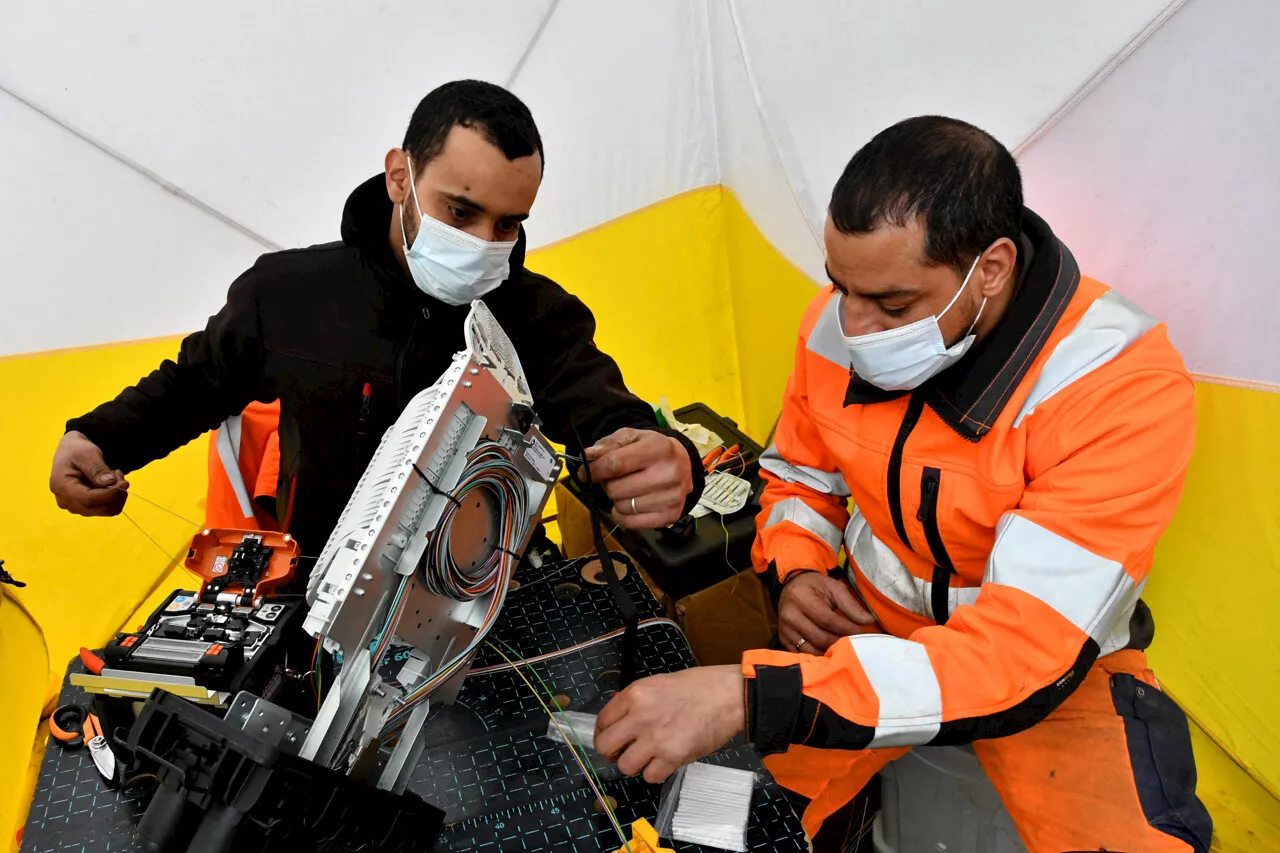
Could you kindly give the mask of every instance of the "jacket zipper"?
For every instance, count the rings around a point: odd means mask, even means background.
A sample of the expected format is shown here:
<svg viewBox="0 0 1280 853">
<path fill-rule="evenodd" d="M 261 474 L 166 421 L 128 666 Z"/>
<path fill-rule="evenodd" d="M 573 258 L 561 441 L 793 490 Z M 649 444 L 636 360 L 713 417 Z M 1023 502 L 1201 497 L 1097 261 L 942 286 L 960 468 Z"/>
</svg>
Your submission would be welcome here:
<svg viewBox="0 0 1280 853">
<path fill-rule="evenodd" d="M 892 449 L 889 463 L 887 479 L 887 497 L 895 529 L 901 541 L 910 549 L 911 545 L 906 531 L 901 502 L 901 475 L 902 459 L 906 441 L 918 422 L 924 406 L 923 396 L 917 393 L 911 396 Z"/>
<path fill-rule="evenodd" d="M 921 504 L 916 518 L 923 524 L 927 542 L 935 562 L 932 581 L 931 604 L 935 621 L 939 624 L 945 624 L 949 617 L 949 599 L 950 581 L 955 569 L 941 536 L 937 521 L 937 506 L 940 490 L 941 469 L 927 466 L 922 472 L 921 485 Z"/>
</svg>

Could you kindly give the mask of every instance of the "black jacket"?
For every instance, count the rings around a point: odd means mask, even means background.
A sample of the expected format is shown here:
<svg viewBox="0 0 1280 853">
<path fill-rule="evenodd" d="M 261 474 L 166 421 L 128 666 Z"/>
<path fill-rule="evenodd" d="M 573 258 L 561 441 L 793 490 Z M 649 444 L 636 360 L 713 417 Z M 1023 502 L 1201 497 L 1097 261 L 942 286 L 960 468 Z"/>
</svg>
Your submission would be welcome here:
<svg viewBox="0 0 1280 853">
<path fill-rule="evenodd" d="M 281 466 L 276 513 L 309 556 L 319 553 L 382 436 L 414 394 L 435 382 L 464 344 L 463 323 L 470 306 L 452 307 L 422 293 L 399 265 L 388 242 L 392 210 L 382 174 L 357 187 L 345 205 L 340 242 L 264 255 L 231 285 L 226 305 L 199 331 L 183 340 L 177 362 L 169 361 L 109 402 L 66 424 L 99 445 L 109 466 L 129 472 L 163 457 L 241 411 L 252 401 L 281 400 L 280 446 Z M 510 260 L 510 279 L 483 298 L 519 352 L 548 438 L 575 448 L 574 428 L 588 444 L 624 426 L 658 429 L 651 407 L 628 392 L 616 363 L 594 346 L 595 320 L 585 305 L 551 280 L 523 268 L 526 237 L 522 230 Z M 702 471 L 692 444 L 681 439 L 690 455 L 695 484 L 691 502 L 701 493 Z M 364 388 L 372 386 L 366 413 Z"/>
</svg>

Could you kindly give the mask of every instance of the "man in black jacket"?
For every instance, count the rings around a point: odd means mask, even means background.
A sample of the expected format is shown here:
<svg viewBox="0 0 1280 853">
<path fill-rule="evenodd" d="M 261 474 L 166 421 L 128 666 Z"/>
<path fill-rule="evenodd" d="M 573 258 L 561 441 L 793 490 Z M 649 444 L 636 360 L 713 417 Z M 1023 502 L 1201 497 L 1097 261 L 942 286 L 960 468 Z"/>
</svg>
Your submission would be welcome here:
<svg viewBox="0 0 1280 853">
<path fill-rule="evenodd" d="M 476 81 L 458 81 L 439 87 L 420 101 L 401 147 L 385 155 L 385 171 L 357 187 L 345 205 L 340 242 L 266 255 L 232 284 L 226 305 L 200 331 L 183 340 L 179 356 L 95 410 L 71 421 L 54 457 L 50 486 L 61 508 L 82 515 L 119 514 L 127 496 L 126 473 L 159 459 L 244 409 L 252 401 L 281 400 L 280 471 L 276 516 L 309 555 L 319 553 L 383 434 L 414 394 L 433 383 L 463 346 L 463 323 L 473 299 L 482 298 L 512 340 L 522 360 L 546 434 L 591 459 L 591 474 L 611 498 L 616 522 L 631 528 L 664 527 L 688 511 L 701 493 L 702 471 L 696 450 L 684 437 L 660 431 L 650 407 L 627 391 L 616 363 L 593 346 L 594 319 L 587 307 L 552 281 L 523 268 L 526 240 L 521 224 L 533 204 L 543 171 L 542 141 L 527 106 L 501 87 Z"/>
</svg>

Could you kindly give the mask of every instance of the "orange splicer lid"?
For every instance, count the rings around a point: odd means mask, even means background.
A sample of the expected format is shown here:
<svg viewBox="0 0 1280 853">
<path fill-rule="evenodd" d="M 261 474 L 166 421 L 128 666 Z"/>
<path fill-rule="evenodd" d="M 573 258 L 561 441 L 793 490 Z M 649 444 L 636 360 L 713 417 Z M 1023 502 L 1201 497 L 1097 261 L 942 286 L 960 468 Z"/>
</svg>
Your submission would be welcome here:
<svg viewBox="0 0 1280 853">
<path fill-rule="evenodd" d="M 281 586 L 292 577 L 296 567 L 300 548 L 290 535 L 272 531 L 225 529 L 207 529 L 193 537 L 190 549 L 184 561 L 184 567 L 202 578 L 205 584 L 226 574 L 228 565 L 233 553 L 246 537 L 261 537 L 263 546 L 273 549 L 266 571 L 256 585 L 255 594 L 259 597 L 274 588 Z"/>
</svg>

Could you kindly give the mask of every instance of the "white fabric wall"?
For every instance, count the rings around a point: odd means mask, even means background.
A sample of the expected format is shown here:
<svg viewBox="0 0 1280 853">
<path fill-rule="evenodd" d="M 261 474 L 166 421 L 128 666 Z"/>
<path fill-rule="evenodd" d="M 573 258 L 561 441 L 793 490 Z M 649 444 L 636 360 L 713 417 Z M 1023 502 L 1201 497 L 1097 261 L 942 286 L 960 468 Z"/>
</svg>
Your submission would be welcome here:
<svg viewBox="0 0 1280 853">
<path fill-rule="evenodd" d="M 740 193 L 746 207 L 777 247 L 815 280 L 824 279 L 820 235 L 831 188 L 851 155 L 878 131 L 906 117 L 923 114 L 954 115 L 979 125 L 1013 148 L 1028 136 L 1168 5 L 1168 0 L 1079 0 L 1075 2 L 986 0 L 887 3 L 874 0 L 816 5 L 749 0 L 732 0 L 718 5 L 722 41 L 738 36 L 775 149 L 771 161 L 790 178 L 792 198 L 802 207 L 811 227 L 779 227 L 764 206 L 785 204 L 770 178 L 759 175 L 763 160 L 758 150 L 748 150 L 744 158 L 727 157 L 726 183 Z M 721 140 L 751 135 L 752 116 L 739 107 L 721 112 Z"/>
<path fill-rule="evenodd" d="M 1280 61 L 1275 48 L 1280 32 L 1280 4 L 1268 0 L 1191 0 L 1057 125 L 1029 147 L 1021 158 L 1029 204 L 1045 217 L 1075 253 L 1084 271 L 1117 287 L 1168 324 L 1172 338 L 1193 371 L 1280 385 L 1280 349 L 1275 342 L 1280 323 L 1280 275 L 1276 271 L 1276 227 L 1280 220 Z"/>
<path fill-rule="evenodd" d="M 529 228 L 534 246 L 553 242 L 672 195 L 719 181 L 704 4 L 672 0 L 597 3 L 592 0 L 471 2 L 392 0 L 374 5 L 294 0 L 269 4 L 236 0 L 210 5 L 10 0 L 0 30 L 0 86 L 22 98 L 0 97 L 0 184 L 7 191 L 0 221 L 0 355 L 131 339 L 198 329 L 219 306 L 233 277 L 271 247 L 315 244 L 337 238 L 343 201 L 356 184 L 380 170 L 385 151 L 399 145 L 412 110 L 424 93 L 447 80 L 473 76 L 510 86 L 531 105 L 548 149 L 548 170 Z M 59 121 L 178 189 L 184 198 L 171 194 L 59 125 Z"/>
<path fill-rule="evenodd" d="M 511 88 L 530 106 L 542 135 L 548 158 L 545 180 L 527 228 L 532 245 L 545 245 L 679 193 L 719 182 L 713 116 L 704 5 L 683 0 L 645 0 L 640 3 L 586 0 L 561 0 L 524 69 Z"/>
<path fill-rule="evenodd" d="M 817 282 L 825 277 L 821 233 L 822 221 L 811 216 L 810 194 L 803 191 L 795 164 L 783 158 L 784 143 L 773 135 L 777 124 L 768 113 L 755 82 L 756 72 L 738 8 L 726 2 L 707 0 L 711 43 L 710 51 L 714 66 L 714 114 L 722 183 L 733 190 L 758 228 L 774 246 Z"/>
<path fill-rule="evenodd" d="M 433 86 L 461 75 L 503 81 L 516 65 L 548 2 L 503 4 L 503 25 L 495 28 L 488 4 L 390 2 L 375 4 L 298 0 L 265 3 L 245 0 L 200 4 L 124 0 L 105 4 L 76 0 L 9 0 L 0 42 L 0 82 L 278 245 L 303 245 L 335 238 L 345 192 L 380 169 L 384 153 L 399 144 L 414 104 Z"/>
<path fill-rule="evenodd" d="M 268 4 L 237 0 L 211 5 L 10 0 L 0 30 L 0 87 L 18 97 L 0 94 L 0 258 L 0 355 L 189 331 L 220 305 L 226 286 L 262 250 L 334 240 L 344 198 L 401 139 L 410 111 L 424 92 L 446 80 L 470 75 L 510 85 L 534 110 L 547 145 L 549 170 L 529 227 L 532 245 L 545 245 L 688 189 L 721 182 L 735 191 L 768 240 L 818 282 L 822 280 L 821 226 L 829 190 L 851 153 L 880 128 L 909 115 L 935 111 L 975 121 L 1015 148 L 1042 130 L 1022 154 L 1030 202 L 1056 226 L 1090 272 L 1121 287 L 1167 321 L 1194 370 L 1242 378 L 1280 382 L 1280 351 L 1260 349 L 1280 316 L 1280 301 L 1269 297 L 1268 226 L 1276 210 L 1274 81 L 1280 8 L 1268 0 L 1188 0 L 1158 0 L 838 2 L 782 4 L 761 0 L 494 0 L 488 3 L 394 0 L 374 5 L 294 0 Z M 1065 118 L 1045 127 L 1066 103 Z"/>
<path fill-rule="evenodd" d="M 261 245 L 84 142 L 10 96 L 0 93 L 0 288 L 0 355 L 103 342 L 155 337 L 197 327 L 222 304 L 228 285 L 262 249 Z"/>
</svg>

